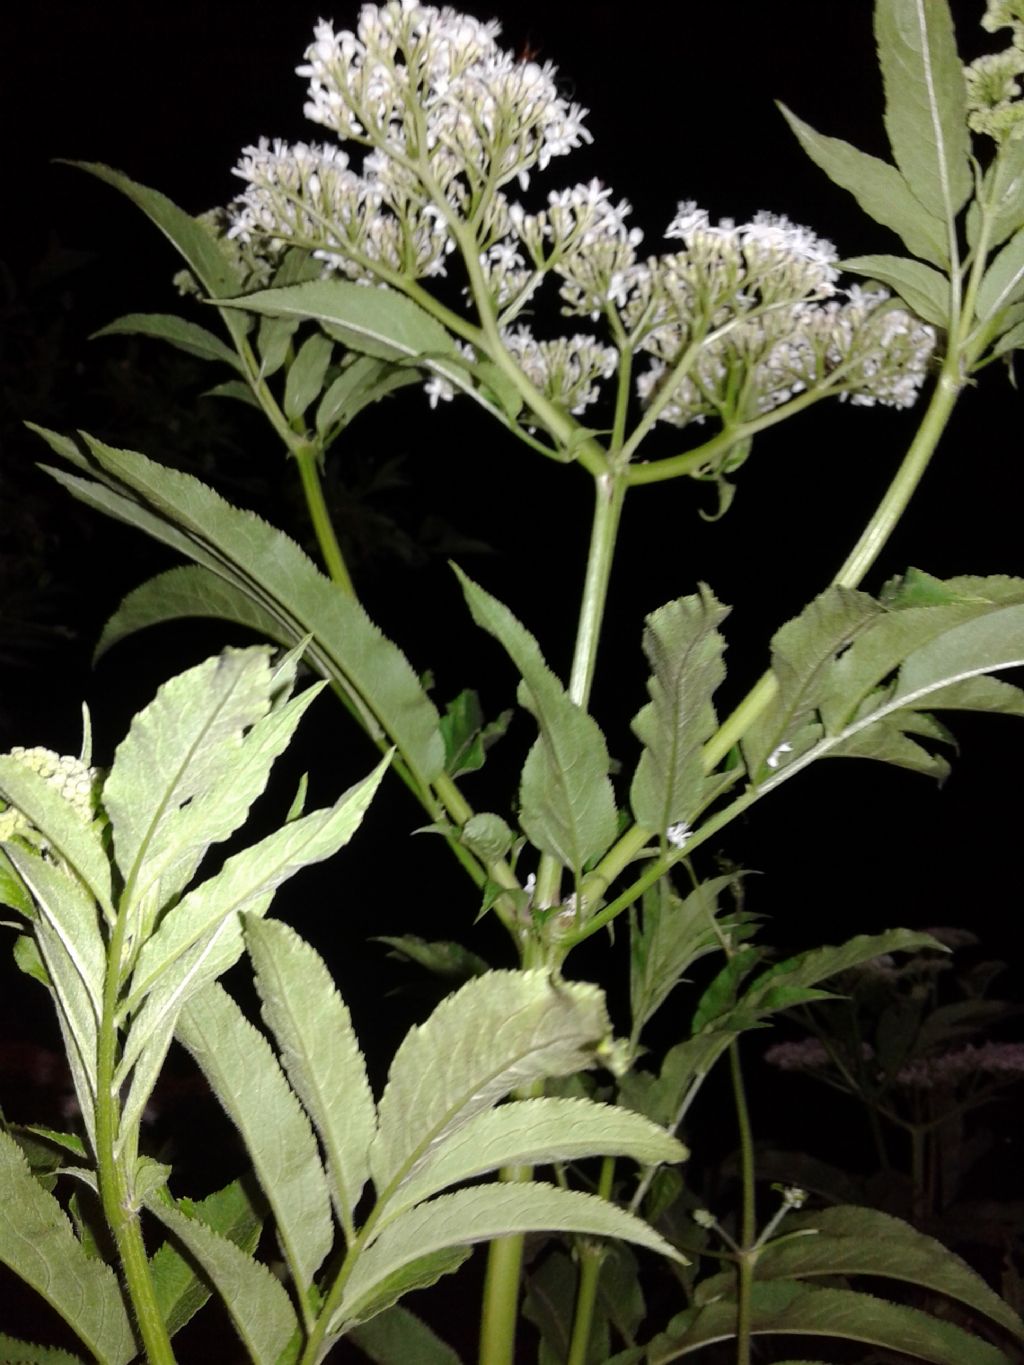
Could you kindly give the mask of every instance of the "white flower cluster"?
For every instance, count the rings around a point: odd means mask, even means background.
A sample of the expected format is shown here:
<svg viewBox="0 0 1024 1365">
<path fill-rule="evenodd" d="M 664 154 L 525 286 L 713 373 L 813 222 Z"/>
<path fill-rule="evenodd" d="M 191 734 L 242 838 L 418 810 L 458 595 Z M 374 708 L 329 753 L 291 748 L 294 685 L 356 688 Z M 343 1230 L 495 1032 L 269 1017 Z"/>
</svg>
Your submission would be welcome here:
<svg viewBox="0 0 1024 1365">
<path fill-rule="evenodd" d="M 43 747 L 14 746 L 8 755 L 21 765 L 34 772 L 55 788 L 62 799 L 66 801 L 84 822 L 92 820 L 96 803 L 98 770 L 90 767 L 75 757 L 59 755 Z M 0 839 L 8 839 L 17 833 L 30 834 L 33 827 L 23 814 L 13 806 L 0 812 Z"/>
<path fill-rule="evenodd" d="M 651 357 L 636 383 L 641 402 L 657 404 L 658 419 L 680 427 L 712 417 L 726 423 L 748 420 L 819 384 L 862 404 L 908 405 L 917 397 L 935 335 L 880 294 L 837 291 L 837 254 L 831 243 L 783 217 L 760 211 L 749 223 L 715 222 L 692 201 L 681 203 L 665 234 L 679 249 L 640 260 L 641 231 L 628 223 L 632 207 L 597 180 L 548 193 L 546 207 L 532 212 L 506 193 L 513 183 L 525 190 L 532 173 L 589 140 L 583 109 L 559 95 L 554 66 L 521 60 L 498 46 L 499 25 L 412 0 L 363 5 L 355 30 L 338 30 L 321 20 L 298 72 L 309 81 L 305 114 L 339 140 L 326 145 L 261 141 L 245 150 L 236 171 L 247 187 L 230 209 L 232 238 L 251 250 L 301 246 L 350 280 L 387 287 L 445 274 L 455 246 L 473 254 L 505 345 L 545 396 L 576 415 L 588 408 L 617 367 L 617 352 L 587 334 L 540 342 L 518 320 L 548 273 L 557 279 L 563 315 L 606 322 L 619 343 Z M 426 385 L 432 405 L 453 395 L 455 387 L 436 374 Z M 353 164 L 342 143 L 363 148 L 362 165 Z"/>
<path fill-rule="evenodd" d="M 1001 52 L 981 56 L 964 68 L 967 94 L 968 122 L 974 131 L 988 135 L 999 143 L 1024 137 L 1024 102 L 1021 98 L 1020 78 L 1024 73 L 1024 3 L 1020 0 L 988 0 L 986 12 L 981 26 L 992 33 L 1006 27 L 1011 30 L 1011 45 Z"/>
</svg>

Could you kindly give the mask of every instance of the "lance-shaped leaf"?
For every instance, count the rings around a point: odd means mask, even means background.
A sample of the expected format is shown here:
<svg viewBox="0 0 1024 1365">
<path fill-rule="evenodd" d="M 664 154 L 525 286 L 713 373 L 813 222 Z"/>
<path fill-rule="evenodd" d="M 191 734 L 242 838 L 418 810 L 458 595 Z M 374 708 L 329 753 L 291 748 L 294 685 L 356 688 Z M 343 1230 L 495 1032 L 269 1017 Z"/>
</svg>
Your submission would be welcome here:
<svg viewBox="0 0 1024 1365">
<path fill-rule="evenodd" d="M 56 1310 L 102 1365 L 125 1365 L 136 1356 L 137 1348 L 116 1276 L 106 1263 L 90 1256 L 79 1242 L 59 1202 L 34 1178 L 19 1145 L 0 1129 L 0 1262 L 33 1288 Z"/>
<path fill-rule="evenodd" d="M 406 657 L 368 618 L 361 607 L 318 571 L 295 542 L 253 514 L 233 507 L 193 477 L 155 464 L 136 452 L 118 451 L 86 437 L 94 461 L 87 460 L 70 440 L 35 426 L 54 451 L 87 474 L 84 479 L 53 468 L 48 471 L 82 501 L 144 531 L 210 570 L 279 622 L 273 637 L 294 645 L 311 636 L 306 656 L 318 671 L 341 689 L 373 738 L 392 740 L 406 762 L 425 786 L 442 772 L 444 759 L 438 714 Z"/>
<path fill-rule="evenodd" d="M 706 801 L 708 784 L 703 773 L 702 748 L 717 724 L 711 697 L 726 675 L 722 657 L 725 645 L 717 628 L 728 612 L 703 584 L 699 593 L 670 602 L 647 617 L 642 644 L 653 673 L 646 684 L 651 697 L 631 725 L 644 747 L 631 787 L 630 798 L 637 823 L 659 835 L 678 822 L 689 823 Z"/>
<path fill-rule="evenodd" d="M 324 335 L 315 333 L 304 341 L 288 370 L 284 396 L 284 411 L 289 420 L 301 421 L 307 409 L 313 401 L 319 398 L 322 392 L 333 349 L 332 342 Z"/>
<path fill-rule="evenodd" d="M 841 263 L 842 269 L 874 279 L 889 287 L 916 313 L 926 321 L 943 328 L 948 327 L 950 311 L 950 292 L 948 279 L 937 270 L 918 261 L 887 255 L 867 255 L 845 259 Z"/>
<path fill-rule="evenodd" d="M 106 953 L 97 908 L 80 883 L 36 852 L 10 844 L 6 852 L 33 898 L 36 909 L 34 939 L 46 970 L 47 984 L 53 996 L 79 1103 L 87 1130 L 92 1135 L 97 1081 L 97 1046 L 106 964 Z"/>
<path fill-rule="evenodd" d="M 371 1172 L 380 1197 L 397 1181 L 407 1178 L 438 1144 L 517 1087 L 542 1078 L 568 1075 L 598 1062 L 598 1048 L 610 1038 L 610 1026 L 601 991 L 583 983 L 556 983 L 544 971 L 510 972 L 501 971 L 474 978 L 441 1003 L 424 1024 L 410 1029 L 395 1055 L 378 1109 L 379 1130 L 371 1151 Z"/>
<path fill-rule="evenodd" d="M 448 1346 L 420 1319 L 404 1307 L 396 1305 L 347 1333 L 348 1338 L 371 1360 L 380 1365 L 402 1365 L 414 1361 L 419 1365 L 461 1365 L 460 1357 Z"/>
<path fill-rule="evenodd" d="M 239 294 L 244 283 L 242 274 L 228 252 L 221 246 L 210 228 L 181 209 L 163 194 L 140 184 L 114 169 L 98 163 L 68 162 L 117 189 L 138 206 L 173 244 L 208 295 L 215 300 Z M 245 319 L 231 309 L 220 314 L 237 345 L 244 341 L 247 329 Z"/>
<path fill-rule="evenodd" d="M 911 1307 L 852 1290 L 813 1288 L 801 1284 L 755 1283 L 751 1297 L 751 1331 L 755 1336 L 779 1334 L 838 1338 L 876 1346 L 938 1365 L 1010 1365 L 1007 1357 L 1001 1350 L 954 1324 Z M 645 1359 L 651 1365 L 667 1365 L 713 1342 L 730 1340 L 735 1336 L 737 1307 L 734 1301 L 726 1299 L 685 1311 L 672 1320 L 667 1330 L 648 1345 Z"/>
<path fill-rule="evenodd" d="M 978 290 L 976 305 L 977 317 L 984 320 L 1010 306 L 1024 291 L 1024 229 L 1020 229 L 989 266 Z"/>
<path fill-rule="evenodd" d="M 949 248 L 944 222 L 927 211 L 913 194 L 900 172 L 892 165 L 859 150 L 843 140 L 819 134 L 779 102 L 778 107 L 807 155 L 832 181 L 850 192 L 860 206 L 871 218 L 896 232 L 913 255 L 923 258 L 942 269 L 948 267 Z"/>
<path fill-rule="evenodd" d="M 658 882 L 643 896 L 642 919 L 632 925 L 630 990 L 634 1040 L 692 965 L 707 954 L 721 948 L 724 933 L 735 943 L 750 934 L 735 916 L 717 923 L 718 897 L 736 880 L 733 873 L 705 880 L 683 899 L 675 895 L 665 881 Z"/>
<path fill-rule="evenodd" d="M 401 1213 L 448 1188 L 507 1166 L 535 1166 L 581 1160 L 594 1155 L 627 1157 L 645 1166 L 681 1162 L 688 1156 L 686 1147 L 662 1128 L 628 1109 L 583 1099 L 566 1099 L 549 1097 L 508 1102 L 476 1115 L 455 1133 L 445 1138 L 426 1161 L 389 1201 L 380 1226 L 386 1226 Z"/>
<path fill-rule="evenodd" d="M 81 1357 L 60 1349 L 48 1347 L 22 1341 L 0 1331 L 0 1359 L 10 1365 L 86 1365 Z"/>
<path fill-rule="evenodd" d="M 12 806 L 18 809 L 45 838 L 48 845 L 81 879 L 108 917 L 112 919 L 110 868 L 98 830 L 87 818 L 67 801 L 54 786 L 39 774 L 9 755 L 1 755 L 0 760 L 0 795 Z"/>
<path fill-rule="evenodd" d="M 90 339 L 96 339 L 110 335 L 138 335 L 165 341 L 180 350 L 199 358 L 226 363 L 245 377 L 246 371 L 237 354 L 214 334 L 190 320 L 167 314 L 126 314 L 93 333 Z"/>
<path fill-rule="evenodd" d="M 931 215 L 949 226 L 973 190 L 964 75 L 947 0 L 875 0 L 875 34 L 885 93 L 885 125 L 895 160 L 913 194 Z"/>
<path fill-rule="evenodd" d="M 362 409 L 397 389 L 419 381 L 420 377 L 417 372 L 368 355 L 358 355 L 352 357 L 325 391 L 316 411 L 316 431 L 322 439 L 331 438 L 351 422 Z"/>
<path fill-rule="evenodd" d="M 362 1304 L 374 1294 L 376 1286 L 403 1266 L 426 1253 L 503 1236 L 542 1231 L 584 1233 L 630 1241 L 684 1264 L 685 1258 L 646 1223 L 614 1205 L 594 1196 L 535 1182 L 493 1183 L 445 1195 L 406 1212 L 390 1226 L 362 1253 L 349 1279 L 339 1315 L 341 1320 L 359 1318 Z"/>
<path fill-rule="evenodd" d="M 219 1294 L 252 1361 L 257 1365 L 276 1365 L 291 1340 L 299 1333 L 299 1323 L 286 1290 L 268 1268 L 255 1260 L 232 1241 L 215 1231 L 204 1222 L 158 1200 L 151 1200 L 148 1207 L 194 1258 Z"/>
<path fill-rule="evenodd" d="M 767 1246 L 754 1267 L 757 1279 L 787 1279 L 818 1275 L 837 1276 L 867 1275 L 915 1284 L 963 1303 L 1019 1338 L 1024 1338 L 1024 1326 L 1019 1315 L 966 1263 L 940 1243 L 893 1216 L 868 1207 L 842 1206 L 787 1216 L 785 1232 L 813 1229 L 814 1235 L 786 1238 Z"/>
<path fill-rule="evenodd" d="M 387 361 L 415 361 L 426 356 L 450 356 L 458 354 L 455 342 L 445 327 L 416 303 L 388 287 L 371 288 L 340 279 L 313 281 L 261 291 L 231 300 L 230 306 L 275 317 L 318 321 L 325 331 L 350 349 Z"/>
<path fill-rule="evenodd" d="M 227 796 L 241 752 L 245 733 L 269 712 L 274 681 L 269 648 L 257 647 L 244 650 L 228 650 L 166 682 L 151 703 L 134 717 L 127 736 L 119 746 L 104 786 L 104 805 L 111 822 L 115 855 L 125 881 L 125 902 L 128 909 L 159 892 L 159 880 L 180 861 L 193 871 L 197 837 L 203 850 L 216 839 L 227 837 L 244 819 L 251 801 L 236 804 L 230 815 L 217 821 L 221 829 L 208 831 L 205 818 L 197 825 L 190 808 L 197 803 L 208 807 L 211 818 L 221 814 L 221 802 L 208 803 L 209 793 Z M 193 838 L 180 839 L 178 823 L 187 823 Z M 148 908 L 152 919 L 160 901 Z"/>
<path fill-rule="evenodd" d="M 455 568 L 474 621 L 501 643 L 523 677 L 518 699 L 536 717 L 541 735 L 528 754 L 521 777 L 521 825 L 533 844 L 578 875 L 588 861 L 604 852 L 615 838 L 617 827 L 614 797 L 609 777 L 610 765 L 605 739 L 595 721 L 571 700 L 545 662 L 535 639 L 506 607 Z"/>
<path fill-rule="evenodd" d="M 197 1273 L 193 1263 L 182 1256 L 169 1240 L 159 1247 L 150 1260 L 150 1268 L 156 1300 L 168 1334 L 173 1336 L 203 1307 L 211 1295 L 208 1281 Z M 197 1219 L 250 1255 L 256 1250 L 263 1220 L 242 1180 L 236 1180 L 198 1202 L 180 1200 L 177 1207 L 184 1215 Z"/>
<path fill-rule="evenodd" d="M 834 586 L 814 600 L 800 615 L 783 626 L 773 638 L 771 670 L 777 685 L 777 695 L 743 738 L 743 749 L 749 773 L 756 778 L 763 763 L 774 769 L 780 765 L 782 745 L 793 747 L 802 728 L 815 719 L 836 655 L 866 630 L 883 609 L 867 594 Z"/>
<path fill-rule="evenodd" d="M 191 1000 L 179 1017 L 177 1036 L 197 1062 L 221 1104 L 242 1135 L 260 1185 L 275 1218 L 281 1247 L 302 1299 L 313 1283 L 313 1277 L 332 1247 L 333 1237 L 329 1191 L 311 1124 L 287 1082 L 266 1038 L 247 1020 L 230 996 L 215 982 Z"/>
<path fill-rule="evenodd" d="M 169 1043 L 177 1013 L 188 1000 L 235 962 L 244 949 L 239 914 L 244 911 L 253 919 L 266 913 L 279 886 L 296 872 L 337 852 L 357 829 L 386 769 L 386 759 L 362 782 L 343 794 L 334 807 L 292 820 L 280 830 L 227 861 L 219 873 L 186 895 L 167 915 L 151 939 L 142 948 L 132 981 L 128 1005 L 139 1012 L 133 1021 L 116 1075 L 121 1085 L 136 1067 L 123 1122 L 143 1108 Z"/>
<path fill-rule="evenodd" d="M 325 1156 L 331 1192 L 342 1227 L 350 1241 L 354 1231 L 354 1211 L 369 1174 L 369 1149 L 376 1130 L 376 1110 L 361 1053 L 348 1012 L 320 956 L 291 929 L 278 921 L 245 919 L 245 942 L 253 964 L 264 1019 L 272 1032 L 288 1079 L 317 1129 Z"/>
</svg>

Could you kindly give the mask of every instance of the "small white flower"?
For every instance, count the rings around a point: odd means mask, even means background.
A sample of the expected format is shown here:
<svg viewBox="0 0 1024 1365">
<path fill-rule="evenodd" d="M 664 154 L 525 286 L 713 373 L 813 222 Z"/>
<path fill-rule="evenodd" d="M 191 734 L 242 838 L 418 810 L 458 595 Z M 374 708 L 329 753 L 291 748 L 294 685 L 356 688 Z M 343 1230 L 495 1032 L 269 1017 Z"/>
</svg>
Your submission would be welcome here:
<svg viewBox="0 0 1024 1365">
<path fill-rule="evenodd" d="M 773 770 L 778 768 L 783 755 L 792 751 L 793 745 L 787 742 L 784 742 L 776 747 L 766 760 L 767 766 Z"/>
<path fill-rule="evenodd" d="M 674 848 L 682 850 L 691 837 L 693 832 L 689 824 L 682 822 L 678 822 L 669 826 L 666 831 L 666 841 Z"/>
</svg>

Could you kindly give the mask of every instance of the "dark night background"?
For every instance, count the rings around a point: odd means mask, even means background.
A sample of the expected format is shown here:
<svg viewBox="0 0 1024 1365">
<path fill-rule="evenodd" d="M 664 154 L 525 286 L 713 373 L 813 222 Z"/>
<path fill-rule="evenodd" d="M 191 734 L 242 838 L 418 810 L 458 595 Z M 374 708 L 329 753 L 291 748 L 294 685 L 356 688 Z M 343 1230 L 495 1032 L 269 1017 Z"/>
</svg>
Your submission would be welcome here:
<svg viewBox="0 0 1024 1365">
<path fill-rule="evenodd" d="M 5 203 L 0 250 L 0 752 L 19 742 L 77 752 L 82 698 L 90 701 L 101 762 L 161 681 L 220 648 L 227 635 L 217 624 L 159 628 L 120 646 L 93 671 L 89 656 L 103 622 L 126 591 L 173 560 L 141 535 L 79 507 L 33 468 L 45 451 L 19 424 L 27 418 L 65 431 L 76 427 L 188 469 L 305 539 L 296 485 L 270 432 L 245 411 L 198 396 L 222 376 L 154 343 L 87 337 L 124 311 L 186 311 L 170 282 L 179 260 L 153 227 L 115 192 L 52 157 L 106 161 L 196 213 L 231 198 L 240 183 L 230 173 L 240 148 L 260 135 L 320 139 L 301 114 L 305 83 L 293 74 L 321 12 L 348 26 L 356 6 L 180 2 L 125 8 L 65 2 L 18 6 L 0 20 Z M 651 251 L 682 198 L 741 221 L 763 207 L 809 225 L 848 255 L 901 249 L 805 158 L 771 102 L 780 99 L 816 128 L 886 155 L 868 0 L 803 0 L 730 6 L 499 1 L 465 8 L 502 19 L 506 45 L 554 60 L 574 98 L 589 108 L 594 146 L 555 162 L 539 185 L 545 189 L 598 175 L 631 201 Z M 512 702 L 515 680 L 494 646 L 470 625 L 445 558 L 452 556 L 535 630 L 554 670 L 567 674 L 589 521 L 590 483 L 580 470 L 550 466 L 458 404 L 432 415 L 416 389 L 363 416 L 331 455 L 331 494 L 353 553 L 354 575 L 372 616 L 436 682 L 439 701 L 476 685 L 491 715 Z M 1008 983 L 1019 996 L 1020 793 L 1024 727 L 1008 718 L 956 718 L 962 749 L 946 787 L 878 764 L 821 764 L 729 829 L 720 851 L 765 875 L 750 882 L 751 907 L 769 917 L 766 940 L 794 949 L 893 926 L 967 925 L 982 937 L 985 953 L 1012 962 Z M 628 721 L 643 702 L 642 615 L 704 580 L 735 610 L 726 624 L 730 678 L 718 707 L 723 715 L 763 670 L 769 634 L 829 581 L 875 506 L 913 433 L 916 414 L 823 405 L 758 439 L 728 516 L 712 526 L 697 517 L 713 490 L 688 482 L 635 490 L 627 507 L 593 707 L 627 768 L 633 760 Z M 511 965 L 500 928 L 487 920 L 471 932 L 476 893 L 451 870 L 441 841 L 409 836 L 421 819 L 395 783 L 374 806 L 350 850 L 285 887 L 276 908 L 328 956 L 378 1067 L 429 1000 L 418 975 L 365 940 L 377 933 L 464 938 L 497 965 Z M 1024 572 L 1019 516 L 1021 399 L 994 365 L 962 400 L 924 484 L 864 587 L 872 591 L 911 563 L 939 576 Z M 312 799 L 324 804 L 369 768 L 374 753 L 326 697 L 318 702 L 255 823 L 282 815 L 298 772 L 310 766 Z M 529 731 L 520 718 L 484 773 L 465 783 L 469 800 L 505 812 Z M 11 1042 L 50 1036 L 41 998 L 2 968 L 0 1024 Z M 965 58 L 992 46 L 977 26 L 982 0 L 953 0 Z M 787 1121 L 766 1091 L 753 1122 L 766 1137 Z"/>
</svg>

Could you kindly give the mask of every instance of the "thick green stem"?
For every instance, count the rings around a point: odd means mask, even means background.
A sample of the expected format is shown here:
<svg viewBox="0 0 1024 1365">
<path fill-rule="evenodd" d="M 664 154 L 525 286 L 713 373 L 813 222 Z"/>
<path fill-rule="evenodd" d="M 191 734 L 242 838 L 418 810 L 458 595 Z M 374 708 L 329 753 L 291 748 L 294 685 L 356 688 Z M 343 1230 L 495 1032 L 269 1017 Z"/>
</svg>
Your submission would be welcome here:
<svg viewBox="0 0 1024 1365">
<path fill-rule="evenodd" d="M 331 521 L 324 497 L 319 468 L 320 453 L 315 446 L 305 444 L 294 452 L 311 521 L 325 566 L 334 584 L 348 596 L 355 597 L 354 588 Z"/>
<path fill-rule="evenodd" d="M 899 521 L 925 473 L 954 407 L 962 385 L 959 375 L 960 357 L 955 353 L 948 357 L 920 426 L 895 476 L 862 535 L 832 580 L 831 584 L 851 588 L 858 586 L 877 559 Z M 741 738 L 773 699 L 777 687 L 772 674 L 765 674 L 721 726 L 704 748 L 703 756 L 705 771 L 711 772 Z"/>
<path fill-rule="evenodd" d="M 483 1297 L 479 1357 L 479 1365 L 515 1365 L 516 1332 L 518 1323 L 520 1283 L 524 1244 L 524 1237 L 518 1235 L 494 1240 L 489 1248 Z M 528 1179 L 531 1173 L 530 1168 L 515 1168 L 502 1173 L 502 1179 Z"/>
<path fill-rule="evenodd" d="M 737 1119 L 739 1142 L 741 1193 L 741 1217 L 738 1241 L 737 1274 L 737 1365 L 749 1365 L 751 1345 L 751 1298 L 754 1264 L 756 1257 L 756 1218 L 753 1138 L 740 1060 L 738 1042 L 734 1041 L 729 1048 L 731 1082 Z"/>
<path fill-rule="evenodd" d="M 586 572 L 569 687 L 570 698 L 582 708 L 586 709 L 592 687 L 612 565 L 626 488 L 625 479 L 620 475 L 609 473 L 595 477 L 595 505 Z"/>
<path fill-rule="evenodd" d="M 586 1365 L 593 1326 L 593 1319 L 601 1270 L 605 1254 L 603 1246 L 587 1238 L 578 1241 L 579 1279 L 572 1334 L 566 1365 Z M 603 1158 L 597 1191 L 598 1196 L 608 1201 L 611 1197 L 614 1183 L 615 1159 L 607 1156 Z"/>
<path fill-rule="evenodd" d="M 175 1357 L 156 1298 L 137 1210 L 132 1207 L 127 1165 L 134 1159 L 134 1143 L 123 1144 L 121 1157 L 116 1153 L 120 1107 L 113 1080 L 117 1061 L 117 1006 L 128 915 L 123 909 L 115 925 L 109 950 L 97 1052 L 96 1141 L 97 1176 L 102 1207 L 118 1251 L 138 1330 L 150 1365 L 174 1365 Z"/>
</svg>

